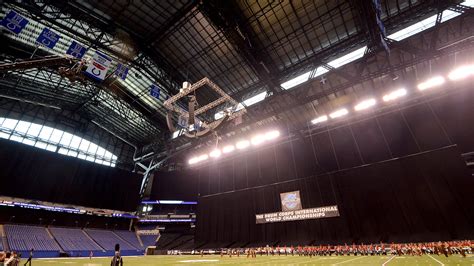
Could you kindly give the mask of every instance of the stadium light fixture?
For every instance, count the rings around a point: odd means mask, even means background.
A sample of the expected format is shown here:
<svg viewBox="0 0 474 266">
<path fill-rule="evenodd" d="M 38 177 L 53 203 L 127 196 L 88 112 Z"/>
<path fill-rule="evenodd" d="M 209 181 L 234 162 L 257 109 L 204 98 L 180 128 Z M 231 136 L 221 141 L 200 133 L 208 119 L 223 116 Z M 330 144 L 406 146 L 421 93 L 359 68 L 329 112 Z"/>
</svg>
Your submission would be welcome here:
<svg viewBox="0 0 474 266">
<path fill-rule="evenodd" d="M 398 98 L 405 96 L 407 94 L 407 90 L 405 88 L 402 88 L 395 90 L 383 96 L 383 101 L 387 102 L 389 101 L 396 100 Z"/>
<path fill-rule="evenodd" d="M 248 147 L 249 147 L 250 143 L 248 140 L 241 140 L 236 143 L 236 148 L 239 149 L 244 149 Z"/>
<path fill-rule="evenodd" d="M 199 161 L 198 157 L 193 157 L 187 162 L 191 165 L 194 164 L 198 162 L 199 162 Z"/>
<path fill-rule="evenodd" d="M 338 118 L 348 114 L 349 113 L 347 109 L 343 108 L 344 109 L 340 109 L 334 112 L 329 115 L 332 119 Z"/>
<path fill-rule="evenodd" d="M 259 134 L 251 138 L 251 144 L 254 145 L 258 145 L 262 143 L 266 140 L 265 135 Z"/>
<path fill-rule="evenodd" d="M 202 161 L 206 160 L 210 157 L 206 154 L 204 154 L 198 157 L 199 162 Z"/>
<path fill-rule="evenodd" d="M 266 133 L 264 138 L 266 139 L 264 140 L 272 140 L 278 138 L 280 136 L 280 132 L 277 130 L 273 130 L 271 131 L 270 131 Z"/>
<path fill-rule="evenodd" d="M 462 66 L 457 68 L 449 73 L 448 78 L 453 81 L 455 81 L 467 78 L 468 77 L 474 75 L 474 65 L 465 65 L 467 66 Z"/>
<path fill-rule="evenodd" d="M 323 115 L 321 116 L 320 116 L 316 118 L 311 121 L 313 123 L 311 124 L 316 124 L 324 122 L 328 120 L 328 119 L 327 115 Z"/>
<path fill-rule="evenodd" d="M 216 158 L 220 157 L 222 152 L 218 149 L 214 149 L 214 150 L 210 152 L 209 156 L 213 158 Z"/>
<path fill-rule="evenodd" d="M 375 106 L 376 102 L 377 101 L 373 98 L 372 98 L 370 99 L 369 99 L 362 101 L 356 105 L 355 104 L 354 110 L 357 111 L 361 111 L 369 108 Z"/>
<path fill-rule="evenodd" d="M 445 78 L 441 76 L 435 76 L 421 83 L 417 86 L 420 91 L 421 91 L 435 87 L 439 86 L 445 83 Z"/>
<path fill-rule="evenodd" d="M 224 147 L 223 147 L 222 151 L 224 154 L 229 153 L 235 150 L 235 146 L 233 145 L 228 145 Z"/>
</svg>

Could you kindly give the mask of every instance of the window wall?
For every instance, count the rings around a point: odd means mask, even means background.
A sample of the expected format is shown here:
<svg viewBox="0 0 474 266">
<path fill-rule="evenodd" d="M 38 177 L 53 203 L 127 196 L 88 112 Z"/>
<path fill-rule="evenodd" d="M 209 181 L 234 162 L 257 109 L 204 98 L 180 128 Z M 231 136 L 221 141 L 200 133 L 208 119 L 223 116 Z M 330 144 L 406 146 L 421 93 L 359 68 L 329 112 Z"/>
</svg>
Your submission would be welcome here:
<svg viewBox="0 0 474 266">
<path fill-rule="evenodd" d="M 19 142 L 39 148 L 89 161 L 108 166 L 115 167 L 117 160 L 117 156 L 100 146 L 83 138 L 64 131 L 43 125 L 24 121 L 0 117 L 0 138 L 8 139 L 10 140 Z"/>
</svg>

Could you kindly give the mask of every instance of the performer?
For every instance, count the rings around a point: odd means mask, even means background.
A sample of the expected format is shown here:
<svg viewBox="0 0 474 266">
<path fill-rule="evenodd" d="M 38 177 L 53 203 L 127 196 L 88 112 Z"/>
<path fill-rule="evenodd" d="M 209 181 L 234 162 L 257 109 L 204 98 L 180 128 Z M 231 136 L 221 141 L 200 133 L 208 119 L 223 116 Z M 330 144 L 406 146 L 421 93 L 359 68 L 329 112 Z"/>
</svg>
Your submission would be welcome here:
<svg viewBox="0 0 474 266">
<path fill-rule="evenodd" d="M 24 266 L 27 266 L 25 265 L 29 264 L 29 266 L 31 266 L 31 264 L 33 256 L 34 249 L 31 249 L 29 253 L 29 255 L 28 259 L 24 264 Z"/>
<path fill-rule="evenodd" d="M 113 257 L 111 262 L 111 266 L 123 266 L 123 262 L 122 258 L 120 254 L 120 246 L 121 245 L 117 244 L 115 246 L 115 253 L 114 257 Z"/>
</svg>

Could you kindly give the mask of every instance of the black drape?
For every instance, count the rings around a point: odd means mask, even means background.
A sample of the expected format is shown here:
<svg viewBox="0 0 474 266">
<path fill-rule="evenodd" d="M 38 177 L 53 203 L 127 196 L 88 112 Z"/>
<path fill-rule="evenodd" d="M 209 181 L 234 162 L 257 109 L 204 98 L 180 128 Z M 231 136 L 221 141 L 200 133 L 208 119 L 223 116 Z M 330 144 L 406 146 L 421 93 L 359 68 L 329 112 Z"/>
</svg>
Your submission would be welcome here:
<svg viewBox="0 0 474 266">
<path fill-rule="evenodd" d="M 392 241 L 425 241 L 451 239 L 472 239 L 474 235 L 474 180 L 469 173 L 457 147 L 449 147 L 433 151 L 356 168 L 255 188 L 220 194 L 201 197 L 198 204 L 197 242 L 229 243 L 233 242 L 298 243 L 338 243 Z M 255 225 L 255 214 L 281 211 L 279 193 L 300 189 L 303 207 L 307 208 L 337 204 L 340 210 L 340 217 L 312 220 L 263 224 Z"/>
<path fill-rule="evenodd" d="M 7 140 L 1 139 L 0 144 L 0 195 L 79 205 L 91 207 L 132 211 L 136 209 L 139 199 L 139 190 L 141 179 L 140 175 L 125 171 L 66 156 Z"/>
</svg>

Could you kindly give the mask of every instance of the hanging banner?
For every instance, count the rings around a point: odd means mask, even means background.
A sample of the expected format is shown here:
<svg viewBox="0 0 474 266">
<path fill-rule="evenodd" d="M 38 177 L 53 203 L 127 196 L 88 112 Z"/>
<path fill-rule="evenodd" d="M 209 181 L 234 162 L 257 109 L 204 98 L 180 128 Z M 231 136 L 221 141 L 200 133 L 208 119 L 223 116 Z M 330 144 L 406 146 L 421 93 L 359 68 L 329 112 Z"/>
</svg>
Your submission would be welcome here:
<svg viewBox="0 0 474 266">
<path fill-rule="evenodd" d="M 76 58 L 80 59 L 83 57 L 87 50 L 87 48 L 73 40 L 71 44 L 66 52 L 66 54 L 70 55 Z"/>
<path fill-rule="evenodd" d="M 123 80 L 125 80 L 128 74 L 128 72 L 129 68 L 127 66 L 120 63 L 119 64 L 118 62 L 117 67 L 115 71 L 115 74 Z"/>
<path fill-rule="evenodd" d="M 272 213 L 260 214 L 256 214 L 256 224 L 279 222 L 291 221 L 311 219 L 316 219 L 325 218 L 336 217 L 340 216 L 337 205 L 329 206 L 314 208 L 304 209 L 293 211 L 285 211 Z"/>
<path fill-rule="evenodd" d="M 97 51 L 96 51 L 92 59 L 87 68 L 85 73 L 90 77 L 97 80 L 102 81 L 105 79 L 106 75 L 111 63 L 111 59 L 107 56 L 104 54 Z"/>
<path fill-rule="evenodd" d="M 13 33 L 18 34 L 25 28 L 29 21 L 20 15 L 16 12 L 16 11 L 12 10 L 2 19 L 1 24 L 3 26 L 7 29 Z"/>
<path fill-rule="evenodd" d="M 157 85 L 153 84 L 152 84 L 150 88 L 150 95 L 155 98 L 158 99 L 159 99 L 160 93 L 160 89 Z"/>
<path fill-rule="evenodd" d="M 47 28 L 44 28 L 40 35 L 38 37 L 36 41 L 38 43 L 47 47 L 51 49 L 54 48 L 54 47 L 59 40 L 60 38 L 60 36 L 56 33 Z"/>
</svg>

